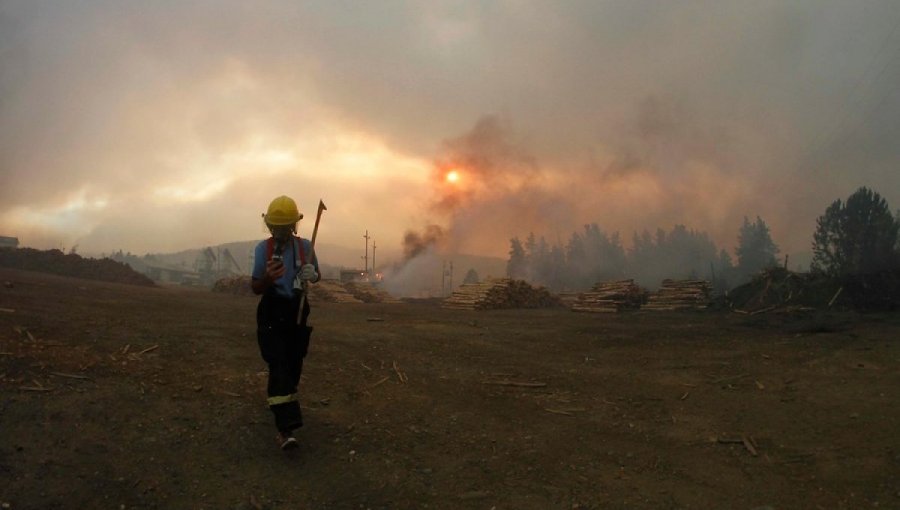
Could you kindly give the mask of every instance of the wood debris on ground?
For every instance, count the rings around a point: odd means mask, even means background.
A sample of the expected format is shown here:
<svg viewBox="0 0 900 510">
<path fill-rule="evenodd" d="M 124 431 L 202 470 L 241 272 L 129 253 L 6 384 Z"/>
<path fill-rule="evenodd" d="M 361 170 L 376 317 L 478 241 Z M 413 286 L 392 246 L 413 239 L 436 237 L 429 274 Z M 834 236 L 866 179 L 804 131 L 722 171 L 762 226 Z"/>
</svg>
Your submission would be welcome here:
<svg viewBox="0 0 900 510">
<path fill-rule="evenodd" d="M 699 310 L 706 309 L 711 303 L 711 287 L 710 282 L 703 280 L 679 280 L 665 279 L 660 288 L 655 292 L 650 294 L 646 304 L 640 307 L 645 310 L 669 311 L 678 310 Z"/>
<path fill-rule="evenodd" d="M 501 380 L 484 380 L 481 384 L 492 385 L 507 386 L 529 388 L 539 388 L 546 387 L 548 383 L 542 382 L 521 381 Z"/>
<path fill-rule="evenodd" d="M 647 292 L 635 283 L 633 279 L 595 283 L 591 290 L 578 295 L 577 300 L 569 306 L 573 311 L 599 313 L 614 313 L 624 310 L 631 310 L 640 308 L 647 296 Z"/>
<path fill-rule="evenodd" d="M 450 309 L 473 310 L 501 309 L 510 308 L 547 308 L 560 306 L 560 300 L 543 287 L 534 287 L 522 280 L 515 280 L 507 278 L 493 278 L 477 283 L 461 285 L 451 296 L 443 301 L 442 307 Z"/>
<path fill-rule="evenodd" d="M 324 279 L 314 284 L 309 285 L 309 292 L 311 300 L 315 301 L 339 303 L 361 303 L 362 301 L 357 298 L 342 285 L 339 280 L 331 279 Z"/>
<path fill-rule="evenodd" d="M 363 302 L 370 303 L 401 303 L 402 301 L 382 289 L 378 288 L 371 282 L 347 282 L 344 286 L 355 298 Z"/>
</svg>

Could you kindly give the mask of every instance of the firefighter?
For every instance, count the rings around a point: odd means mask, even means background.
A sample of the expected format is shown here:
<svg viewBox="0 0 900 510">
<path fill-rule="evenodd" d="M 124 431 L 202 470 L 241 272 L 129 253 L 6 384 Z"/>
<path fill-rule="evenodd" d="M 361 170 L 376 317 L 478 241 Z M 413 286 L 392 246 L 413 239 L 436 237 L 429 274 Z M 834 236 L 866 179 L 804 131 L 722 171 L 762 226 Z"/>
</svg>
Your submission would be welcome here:
<svg viewBox="0 0 900 510">
<path fill-rule="evenodd" d="M 307 323 L 310 310 L 308 299 L 303 300 L 303 311 L 300 310 L 302 283 L 319 281 L 318 263 L 309 240 L 296 236 L 298 221 L 303 218 L 294 200 L 286 196 L 279 196 L 272 201 L 263 217 L 271 237 L 260 242 L 255 249 L 251 285 L 253 292 L 262 296 L 257 308 L 257 338 L 261 354 L 269 369 L 267 391 L 269 408 L 273 413 L 278 434 L 277 439 L 279 446 L 286 451 L 299 446 L 292 432 L 302 426 L 302 416 L 297 397 L 297 392 L 303 360 L 307 353 L 312 329 Z"/>
</svg>

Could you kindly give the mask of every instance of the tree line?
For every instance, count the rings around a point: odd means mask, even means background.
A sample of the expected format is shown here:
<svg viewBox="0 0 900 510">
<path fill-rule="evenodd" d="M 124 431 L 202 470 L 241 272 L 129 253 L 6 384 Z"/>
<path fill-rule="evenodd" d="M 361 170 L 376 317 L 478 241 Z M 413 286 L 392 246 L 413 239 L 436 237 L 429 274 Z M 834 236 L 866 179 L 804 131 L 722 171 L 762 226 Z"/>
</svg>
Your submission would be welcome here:
<svg viewBox="0 0 900 510">
<path fill-rule="evenodd" d="M 643 286 L 655 287 L 665 278 L 681 279 L 698 278 L 710 280 L 718 291 L 723 291 L 743 283 L 762 270 L 779 265 L 779 248 L 772 238 L 769 228 L 761 216 L 752 221 L 745 217 L 738 231 L 734 259 L 726 249 L 718 249 L 705 232 L 693 230 L 683 225 L 676 225 L 670 230 L 657 229 L 654 234 L 646 230 L 633 234 L 630 248 L 624 247 L 618 232 L 608 233 L 595 223 L 585 225 L 581 231 L 573 232 L 566 242 L 551 242 L 530 232 L 524 241 L 515 236 L 510 242 L 507 276 L 545 286 L 553 290 L 583 290 L 598 282 L 631 277 Z M 887 202 L 877 193 L 863 186 L 844 202 L 837 200 L 818 218 L 812 245 L 813 252 L 812 271 L 835 277 L 900 270 L 900 211 L 893 216 Z"/>
</svg>

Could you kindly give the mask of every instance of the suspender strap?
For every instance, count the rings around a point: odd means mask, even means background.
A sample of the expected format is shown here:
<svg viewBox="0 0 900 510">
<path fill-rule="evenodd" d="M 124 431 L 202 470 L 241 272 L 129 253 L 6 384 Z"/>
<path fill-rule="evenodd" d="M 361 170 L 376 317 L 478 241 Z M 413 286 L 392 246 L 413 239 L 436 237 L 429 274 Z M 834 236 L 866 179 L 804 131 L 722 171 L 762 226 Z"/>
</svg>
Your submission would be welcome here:
<svg viewBox="0 0 900 510">
<path fill-rule="evenodd" d="M 296 253 L 297 246 L 299 245 L 300 250 L 299 257 L 300 264 L 301 266 L 306 264 L 306 256 L 302 241 L 299 237 L 292 236 L 292 248 L 294 249 L 295 261 L 297 260 Z M 266 261 L 270 260 L 274 252 L 275 241 L 274 237 L 269 237 L 266 242 Z"/>
</svg>

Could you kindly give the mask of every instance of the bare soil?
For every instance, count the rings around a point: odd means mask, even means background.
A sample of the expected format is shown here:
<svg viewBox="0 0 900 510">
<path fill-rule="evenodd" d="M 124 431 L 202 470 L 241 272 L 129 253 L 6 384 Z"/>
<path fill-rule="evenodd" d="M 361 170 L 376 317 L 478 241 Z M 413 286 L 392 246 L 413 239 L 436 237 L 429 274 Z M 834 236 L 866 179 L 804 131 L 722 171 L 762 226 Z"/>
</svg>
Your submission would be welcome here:
<svg viewBox="0 0 900 510">
<path fill-rule="evenodd" d="M 0 457 L 0 502 L 13 509 L 103 508 L 324 509 L 774 508 L 899 508 L 900 500 L 900 318 L 897 314 L 740 315 L 733 313 L 663 313 L 581 314 L 559 309 L 472 312 L 441 309 L 436 302 L 389 304 L 313 303 L 313 338 L 300 389 L 306 424 L 298 436 L 302 446 L 289 455 L 275 447 L 272 418 L 265 404 L 265 368 L 256 346 L 254 316 L 257 299 L 185 288 L 127 286 L 0 268 Z"/>
</svg>

